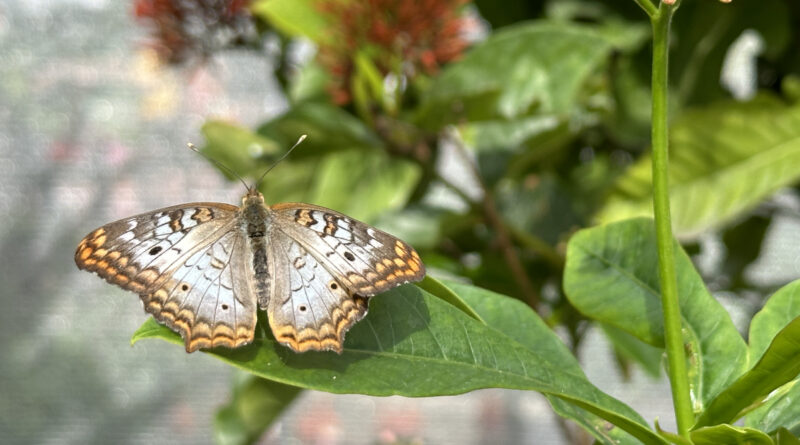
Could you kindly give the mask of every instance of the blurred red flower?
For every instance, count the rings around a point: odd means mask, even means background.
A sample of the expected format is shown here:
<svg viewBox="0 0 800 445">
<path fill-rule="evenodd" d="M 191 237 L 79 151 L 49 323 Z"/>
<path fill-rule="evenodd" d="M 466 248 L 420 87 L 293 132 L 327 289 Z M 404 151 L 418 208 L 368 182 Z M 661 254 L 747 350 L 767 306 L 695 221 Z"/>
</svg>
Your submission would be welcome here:
<svg viewBox="0 0 800 445">
<path fill-rule="evenodd" d="M 158 52 L 161 59 L 169 63 L 175 64 L 184 62 L 195 57 L 205 58 L 215 51 L 227 47 L 246 44 L 257 37 L 252 18 L 247 7 L 251 0 L 134 0 L 134 14 L 137 18 L 150 24 L 152 28 L 153 38 L 151 44 Z"/>
<path fill-rule="evenodd" d="M 319 0 L 318 7 L 329 19 L 330 27 L 324 43 L 319 46 L 319 62 L 331 73 L 332 83 L 329 89 L 334 101 L 339 104 L 346 104 L 351 100 L 350 79 L 354 70 L 353 56 L 357 51 L 367 49 L 371 59 L 381 74 L 397 73 L 410 79 L 419 73 L 435 74 L 441 66 L 458 58 L 469 44 L 463 36 L 470 21 L 462 12 L 462 7 L 468 0 L 365 0 L 359 1 L 337 0 Z"/>
</svg>

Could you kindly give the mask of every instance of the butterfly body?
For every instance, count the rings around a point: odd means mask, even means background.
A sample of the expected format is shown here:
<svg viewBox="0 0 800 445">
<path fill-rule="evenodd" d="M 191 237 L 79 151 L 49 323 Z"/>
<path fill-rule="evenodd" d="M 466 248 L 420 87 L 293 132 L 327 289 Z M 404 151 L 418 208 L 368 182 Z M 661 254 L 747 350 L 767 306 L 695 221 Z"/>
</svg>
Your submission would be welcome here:
<svg viewBox="0 0 800 445">
<path fill-rule="evenodd" d="M 80 242 L 74 259 L 79 268 L 94 272 L 111 283 L 139 294 L 145 309 L 157 319 L 182 335 L 187 351 L 219 346 L 235 348 L 253 342 L 257 307 L 267 312 L 270 326 L 276 340 L 297 352 L 312 350 L 331 350 L 341 353 L 345 332 L 367 313 L 369 297 L 401 284 L 422 279 L 426 273 L 417 252 L 401 240 L 330 209 L 301 203 L 286 203 L 267 206 L 261 194 L 253 190 L 244 195 L 242 207 L 218 203 L 192 203 L 166 208 L 120 220 L 96 229 Z"/>
</svg>

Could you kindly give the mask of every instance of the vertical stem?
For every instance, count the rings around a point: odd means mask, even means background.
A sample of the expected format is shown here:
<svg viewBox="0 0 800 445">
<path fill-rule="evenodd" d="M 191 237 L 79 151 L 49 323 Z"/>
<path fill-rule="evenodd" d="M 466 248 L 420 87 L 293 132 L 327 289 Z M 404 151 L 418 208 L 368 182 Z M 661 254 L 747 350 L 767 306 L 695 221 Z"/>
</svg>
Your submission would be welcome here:
<svg viewBox="0 0 800 445">
<path fill-rule="evenodd" d="M 688 438 L 690 428 L 694 422 L 682 335 L 681 317 L 678 298 L 670 212 L 668 178 L 668 106 L 667 102 L 668 84 L 668 46 L 670 22 L 676 5 L 668 5 L 662 2 L 656 15 L 652 16 L 653 42 L 652 87 L 652 154 L 654 209 L 660 273 L 662 306 L 664 318 L 665 340 L 669 374 L 676 420 L 679 434 Z"/>
</svg>

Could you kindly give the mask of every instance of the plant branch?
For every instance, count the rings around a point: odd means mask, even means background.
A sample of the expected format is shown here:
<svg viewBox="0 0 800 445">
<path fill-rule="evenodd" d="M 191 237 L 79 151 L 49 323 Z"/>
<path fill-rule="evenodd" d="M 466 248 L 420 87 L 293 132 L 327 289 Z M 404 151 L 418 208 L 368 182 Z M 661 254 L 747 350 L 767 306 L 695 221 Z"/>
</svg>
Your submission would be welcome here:
<svg viewBox="0 0 800 445">
<path fill-rule="evenodd" d="M 634 0 L 645 12 L 651 19 L 658 15 L 658 10 L 651 0 Z"/>
<path fill-rule="evenodd" d="M 475 179 L 480 186 L 483 193 L 481 207 L 484 218 L 489 226 L 493 228 L 503 257 L 516 284 L 527 302 L 533 309 L 538 311 L 539 303 L 539 295 L 529 279 L 522 263 L 518 256 L 506 226 L 498 210 L 491 190 L 487 187 L 474 163 L 467 155 L 466 150 L 458 137 L 448 138 L 454 143 L 456 150 L 470 169 Z"/>
<path fill-rule="evenodd" d="M 670 22 L 677 5 L 668 5 L 662 2 L 657 15 L 651 17 L 653 34 L 652 95 L 652 158 L 654 211 L 658 251 L 662 306 L 664 321 L 666 353 L 674 407 L 679 435 L 688 438 L 690 429 L 694 422 L 684 350 L 674 257 L 674 240 L 672 235 L 669 196 L 668 167 L 668 49 Z"/>
</svg>

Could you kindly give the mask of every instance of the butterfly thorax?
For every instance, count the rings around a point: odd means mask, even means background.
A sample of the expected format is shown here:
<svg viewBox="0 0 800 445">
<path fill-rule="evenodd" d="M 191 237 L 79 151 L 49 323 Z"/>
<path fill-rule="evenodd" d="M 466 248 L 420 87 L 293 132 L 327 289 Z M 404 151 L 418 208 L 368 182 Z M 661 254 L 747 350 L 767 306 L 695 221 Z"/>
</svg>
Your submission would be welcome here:
<svg viewBox="0 0 800 445">
<path fill-rule="evenodd" d="M 256 191 L 251 191 L 243 197 L 242 214 L 243 227 L 249 239 L 250 250 L 252 254 L 251 263 L 255 280 L 254 285 L 259 304 L 262 308 L 266 308 L 269 300 L 269 283 L 270 279 L 267 249 L 267 244 L 269 224 L 271 218 L 262 194 Z"/>
</svg>

